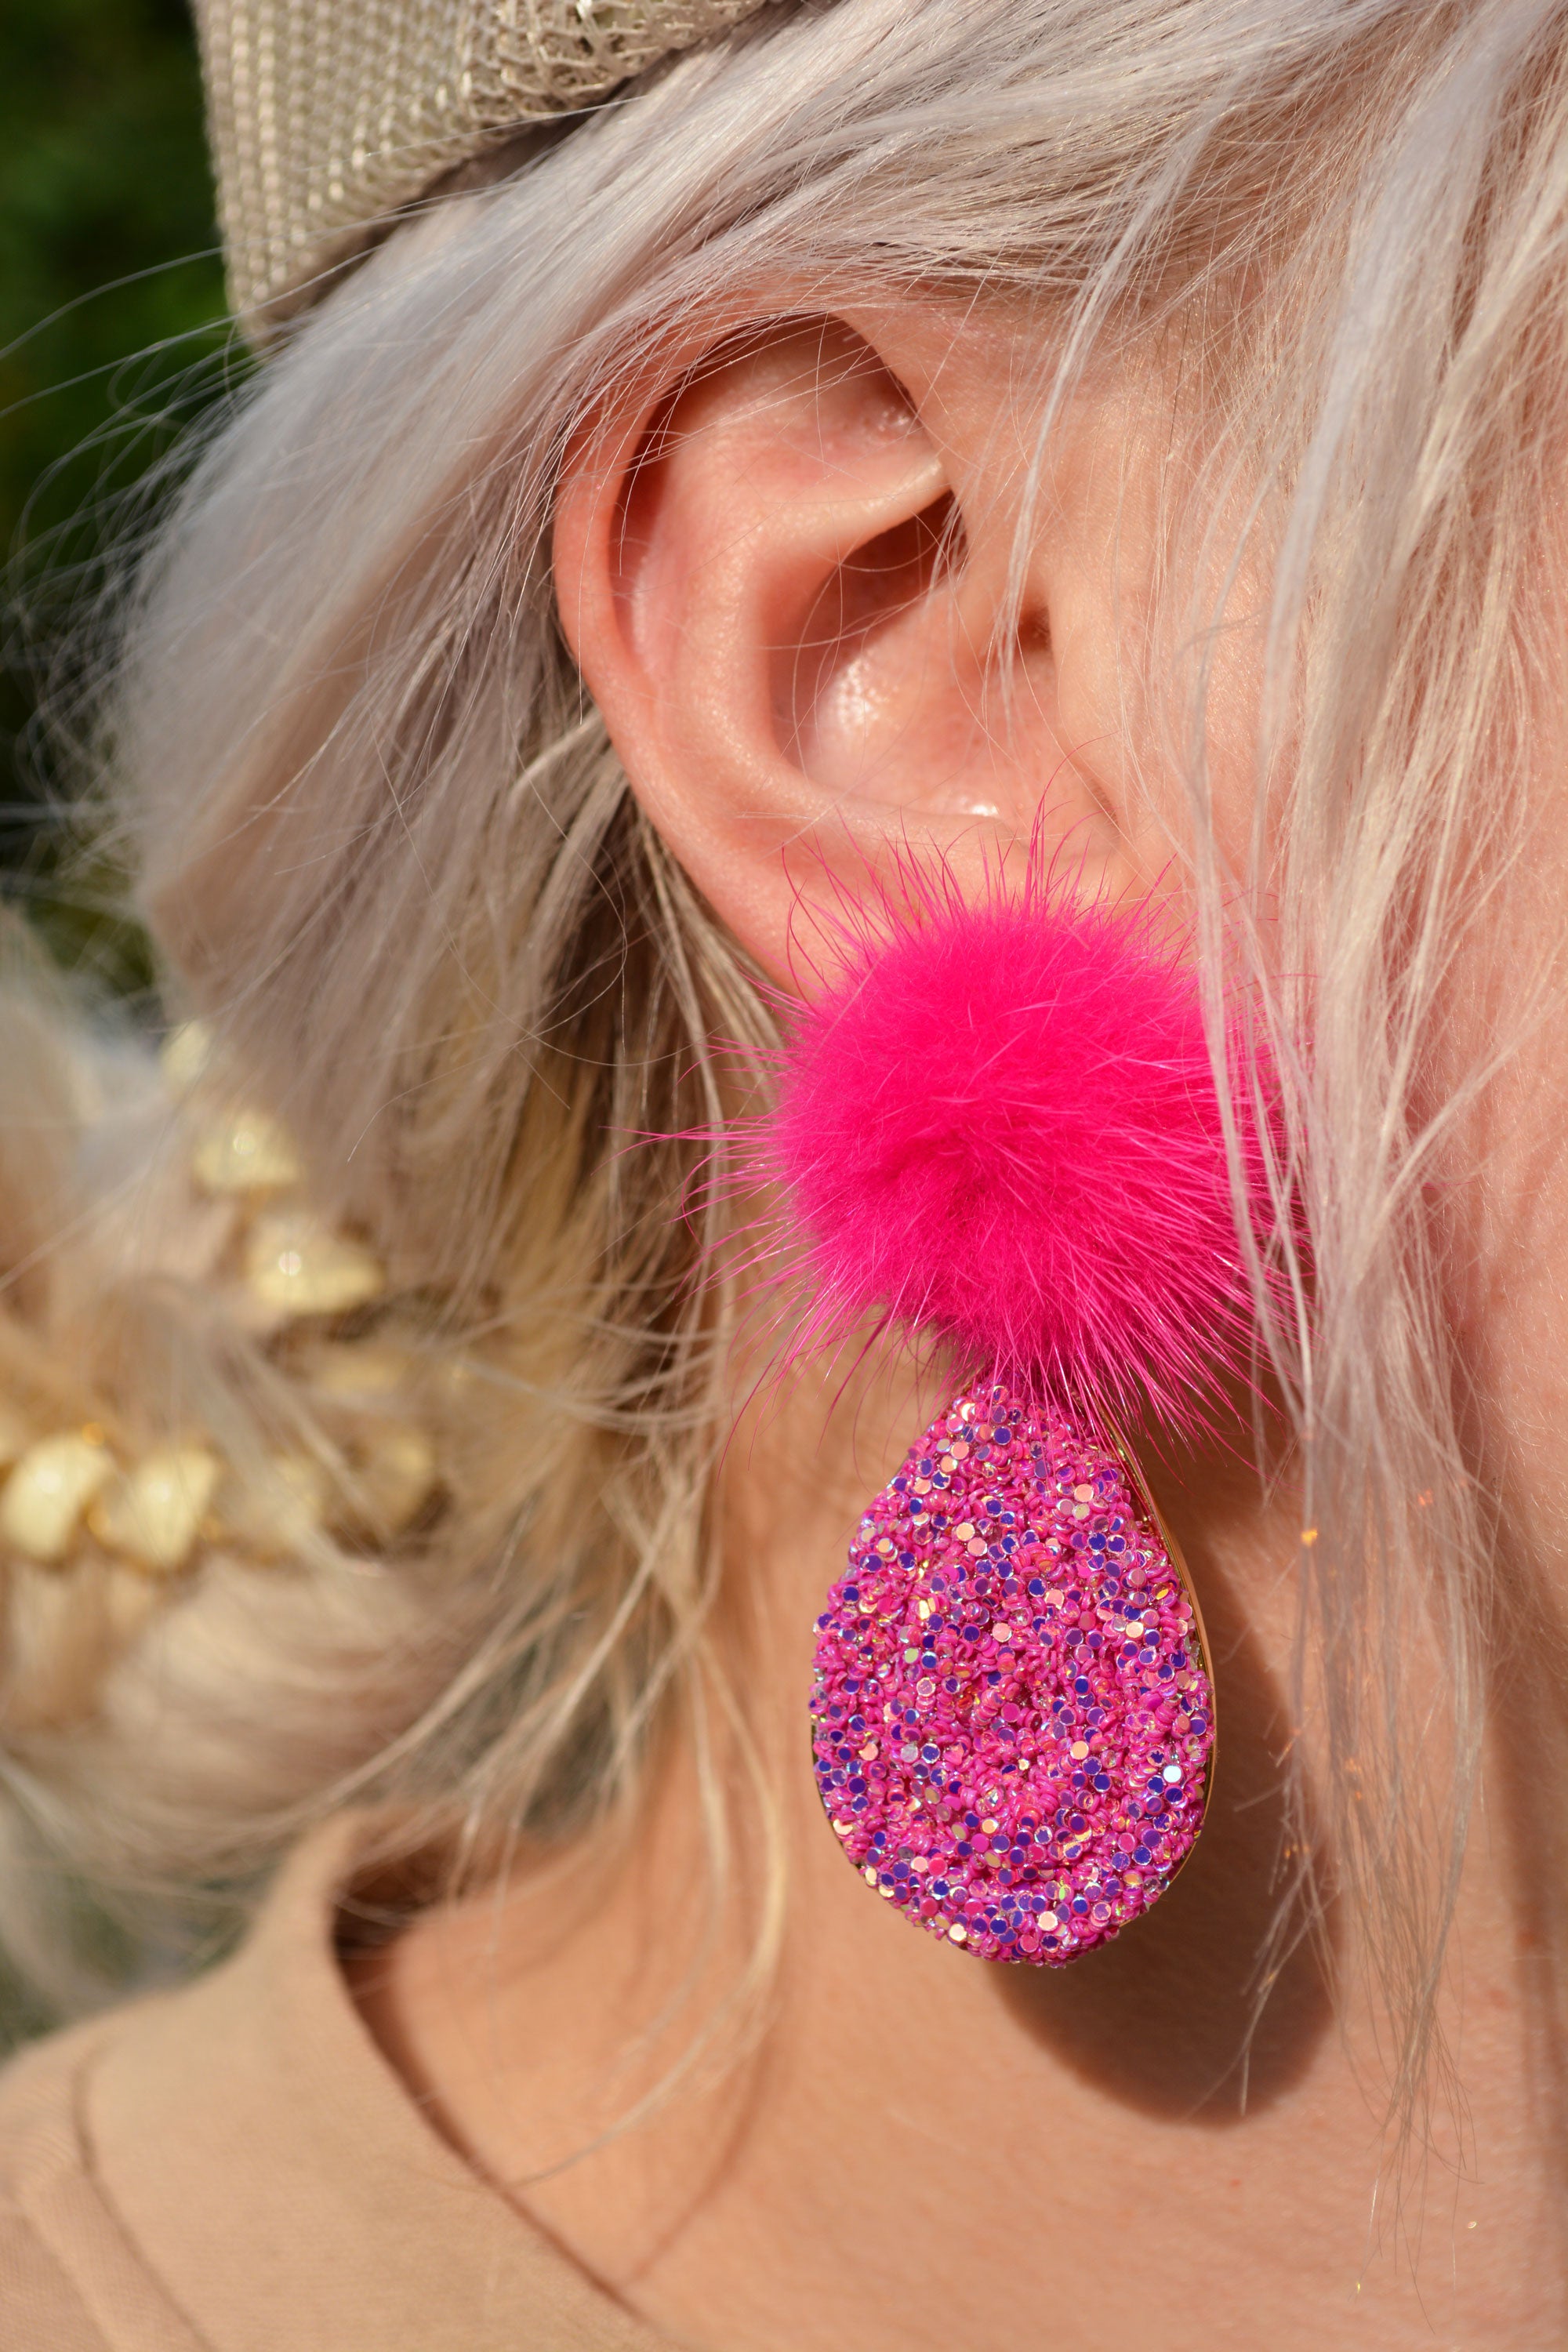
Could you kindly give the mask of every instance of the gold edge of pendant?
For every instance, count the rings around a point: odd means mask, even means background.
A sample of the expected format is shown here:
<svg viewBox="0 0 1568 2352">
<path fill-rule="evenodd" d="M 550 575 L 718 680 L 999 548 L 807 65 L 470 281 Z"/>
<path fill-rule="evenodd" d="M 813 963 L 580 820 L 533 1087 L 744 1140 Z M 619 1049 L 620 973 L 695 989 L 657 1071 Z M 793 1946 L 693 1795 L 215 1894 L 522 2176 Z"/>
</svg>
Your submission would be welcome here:
<svg viewBox="0 0 1568 2352">
<path fill-rule="evenodd" d="M 1211 1741 L 1205 1769 L 1204 1807 L 1192 1842 L 1166 1885 L 1172 1884 L 1187 1864 L 1206 1820 L 1212 1798 L 1218 1748 L 1218 1706 L 1212 1653 L 1197 1590 L 1183 1550 L 1160 1509 L 1136 1454 L 1118 1424 L 1103 1412 L 1100 1417 L 1104 1432 L 1178 1573 L 1193 1611 L 1198 1648 L 1211 1698 Z"/>
</svg>

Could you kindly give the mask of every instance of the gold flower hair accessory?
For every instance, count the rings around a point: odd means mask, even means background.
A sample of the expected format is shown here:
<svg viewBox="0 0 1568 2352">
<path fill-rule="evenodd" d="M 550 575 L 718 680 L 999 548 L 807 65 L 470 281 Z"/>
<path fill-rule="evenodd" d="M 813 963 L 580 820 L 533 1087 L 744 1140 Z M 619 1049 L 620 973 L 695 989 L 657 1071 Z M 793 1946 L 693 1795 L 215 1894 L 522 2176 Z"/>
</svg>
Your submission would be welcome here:
<svg viewBox="0 0 1568 2352">
<path fill-rule="evenodd" d="M 26 1396 L 0 1393 L 0 1717 L 8 1731 L 65 1727 L 92 1712 L 101 1678 L 119 1654 L 210 1560 L 247 1569 L 302 1571 L 341 1559 L 386 1562 L 442 1503 L 442 1434 L 463 1407 L 469 1373 L 462 1359 L 434 1358 L 394 1297 L 383 1264 L 363 1241 L 314 1213 L 293 1139 L 271 1114 L 234 1100 L 201 1024 L 175 1030 L 163 1051 L 163 1076 L 182 1136 L 193 1219 L 206 1223 L 213 1249 L 212 1290 L 235 1330 L 247 1336 L 297 1412 L 298 1441 L 235 1452 L 213 1430 L 189 1425 L 149 1444 L 103 1397 L 79 1397 L 75 1413 L 51 1407 L 47 1381 Z"/>
<path fill-rule="evenodd" d="M 361 249 L 397 210 L 418 198 L 442 175 L 518 128 L 592 104 L 654 63 L 752 15 L 766 0 L 195 0 L 222 226 L 235 309 L 250 331 L 263 331 L 310 299 L 323 274 Z"/>
</svg>

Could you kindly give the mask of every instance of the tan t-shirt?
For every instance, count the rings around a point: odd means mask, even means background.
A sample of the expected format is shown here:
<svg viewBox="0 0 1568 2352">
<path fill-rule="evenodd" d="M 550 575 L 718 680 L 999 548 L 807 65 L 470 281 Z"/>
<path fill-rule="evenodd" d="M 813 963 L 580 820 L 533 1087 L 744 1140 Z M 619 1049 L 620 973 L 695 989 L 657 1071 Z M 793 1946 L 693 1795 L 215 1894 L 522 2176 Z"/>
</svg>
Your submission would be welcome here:
<svg viewBox="0 0 1568 2352">
<path fill-rule="evenodd" d="M 0 2078 L 0 2345 L 8 2352 L 666 2352 L 669 2348 L 584 2276 L 437 2136 L 368 2037 L 334 1956 L 334 1904 L 353 1859 L 354 1824 L 342 1821 L 304 1843 L 284 1871 L 253 1933 L 233 1959 L 191 1987 L 146 1999 L 25 2052 Z"/>
</svg>

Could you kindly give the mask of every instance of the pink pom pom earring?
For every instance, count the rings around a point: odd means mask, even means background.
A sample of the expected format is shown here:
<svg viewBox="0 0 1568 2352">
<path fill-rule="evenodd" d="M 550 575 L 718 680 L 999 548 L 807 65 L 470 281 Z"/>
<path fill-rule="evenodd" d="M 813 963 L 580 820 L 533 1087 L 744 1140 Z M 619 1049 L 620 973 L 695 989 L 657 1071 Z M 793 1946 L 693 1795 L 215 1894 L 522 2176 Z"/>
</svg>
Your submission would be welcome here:
<svg viewBox="0 0 1568 2352">
<path fill-rule="evenodd" d="M 1236 1243 L 1223 1125 L 1193 976 L 1157 938 L 1148 917 L 1080 907 L 1034 874 L 1022 890 L 971 907 L 940 885 L 874 940 L 858 934 L 836 984 L 801 1014 L 784 1063 L 769 1150 L 804 1227 L 823 1332 L 877 1315 L 942 1339 L 974 1375 L 868 1507 L 818 1624 L 812 1702 L 816 1780 L 835 1835 L 869 1886 L 930 1932 L 988 1958 L 1059 1966 L 1110 1940 L 1159 1898 L 1190 1852 L 1205 1816 L 1214 1750 L 1214 1698 L 1201 1620 L 1187 1574 L 1117 1424 L 1140 1402 L 1180 1428 L 1206 1420 L 1221 1372 L 1240 1367 L 1252 1310 Z"/>
</svg>

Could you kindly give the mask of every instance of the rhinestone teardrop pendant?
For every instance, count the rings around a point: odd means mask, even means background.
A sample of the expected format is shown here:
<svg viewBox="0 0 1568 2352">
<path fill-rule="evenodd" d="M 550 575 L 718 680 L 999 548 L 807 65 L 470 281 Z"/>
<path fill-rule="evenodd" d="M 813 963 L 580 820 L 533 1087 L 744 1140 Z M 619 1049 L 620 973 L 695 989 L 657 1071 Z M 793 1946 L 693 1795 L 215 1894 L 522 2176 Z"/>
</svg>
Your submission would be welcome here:
<svg viewBox="0 0 1568 2352">
<path fill-rule="evenodd" d="M 927 1431 L 861 1520 L 847 1565 L 818 1621 L 812 1704 L 816 1783 L 836 1835 L 869 1885 L 927 1930 L 987 1958 L 1058 1967 L 1109 1941 L 1159 1898 L 1193 1847 L 1207 1801 L 1214 1738 L 1213 1694 L 1200 1618 L 1184 1570 L 1130 1458 L 1118 1444 L 996 1387 L 961 1395 Z"/>
</svg>

